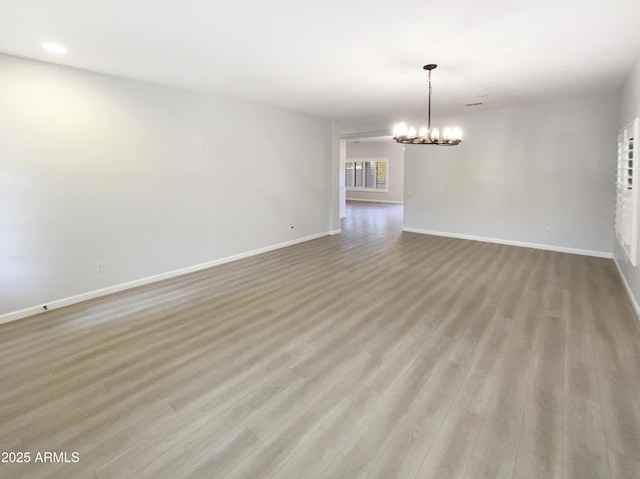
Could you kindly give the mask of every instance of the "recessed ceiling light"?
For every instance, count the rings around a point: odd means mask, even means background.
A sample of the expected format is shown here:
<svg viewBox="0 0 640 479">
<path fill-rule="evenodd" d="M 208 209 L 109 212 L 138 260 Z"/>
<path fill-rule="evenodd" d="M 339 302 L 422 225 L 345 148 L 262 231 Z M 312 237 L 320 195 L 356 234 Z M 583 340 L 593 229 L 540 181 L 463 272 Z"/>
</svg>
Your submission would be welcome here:
<svg viewBox="0 0 640 479">
<path fill-rule="evenodd" d="M 52 43 L 44 43 L 43 42 L 42 47 L 45 51 L 56 54 L 64 54 L 67 52 L 66 48 L 58 44 Z"/>
</svg>

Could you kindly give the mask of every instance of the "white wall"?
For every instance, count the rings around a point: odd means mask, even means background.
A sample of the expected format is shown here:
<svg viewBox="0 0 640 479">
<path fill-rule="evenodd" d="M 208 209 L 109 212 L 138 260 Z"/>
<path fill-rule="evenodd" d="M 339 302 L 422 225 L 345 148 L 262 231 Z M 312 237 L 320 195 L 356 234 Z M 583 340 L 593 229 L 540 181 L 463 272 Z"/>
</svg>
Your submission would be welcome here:
<svg viewBox="0 0 640 479">
<path fill-rule="evenodd" d="M 329 120 L 249 103 L 181 91 L 3 55 L 0 59 L 0 315 L 51 301 L 329 231 L 332 216 L 332 132 Z M 96 273 L 96 262 L 104 263 L 104 273 Z"/>
<path fill-rule="evenodd" d="M 614 168 L 616 153 L 615 97 L 605 94 L 594 98 L 579 98 L 508 109 L 470 113 L 449 119 L 438 119 L 439 124 L 460 124 L 464 133 L 464 143 L 455 147 L 407 146 L 405 153 L 405 228 L 533 244 L 554 249 L 566 249 L 598 254 L 611 254 L 613 246 Z"/>
<path fill-rule="evenodd" d="M 346 199 L 366 200 L 370 201 L 403 202 L 404 178 L 404 156 L 403 145 L 397 143 L 391 140 L 385 141 L 363 141 L 357 144 L 350 140 L 346 144 L 346 161 L 355 161 L 368 158 L 388 158 L 388 192 L 381 192 L 359 191 L 347 190 L 346 195 Z"/>
<path fill-rule="evenodd" d="M 619 131 L 640 115 L 640 60 L 639 58 L 624 84 L 618 98 L 618 118 L 617 125 Z M 626 283 L 637 313 L 640 315 L 640 309 L 638 305 L 640 301 L 640 268 L 632 266 L 619 244 L 616 240 L 614 243 L 614 257 Z"/>
</svg>

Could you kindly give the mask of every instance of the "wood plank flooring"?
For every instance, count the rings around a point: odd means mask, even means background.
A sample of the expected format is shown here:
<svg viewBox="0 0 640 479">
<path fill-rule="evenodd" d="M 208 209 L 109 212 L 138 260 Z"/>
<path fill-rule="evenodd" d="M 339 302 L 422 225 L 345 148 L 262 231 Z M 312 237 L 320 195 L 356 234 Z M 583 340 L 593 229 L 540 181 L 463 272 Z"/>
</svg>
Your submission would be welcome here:
<svg viewBox="0 0 640 479">
<path fill-rule="evenodd" d="M 0 451 L 31 452 L 30 464 L 0 464 L 0 478 L 300 478 L 310 479 L 517 478 L 640 478 L 640 329 L 611 260 L 401 232 L 401 206 L 349 204 L 342 235 L 316 240 L 0 326 Z M 34 463 L 36 452 L 79 452 L 78 463 Z"/>
</svg>

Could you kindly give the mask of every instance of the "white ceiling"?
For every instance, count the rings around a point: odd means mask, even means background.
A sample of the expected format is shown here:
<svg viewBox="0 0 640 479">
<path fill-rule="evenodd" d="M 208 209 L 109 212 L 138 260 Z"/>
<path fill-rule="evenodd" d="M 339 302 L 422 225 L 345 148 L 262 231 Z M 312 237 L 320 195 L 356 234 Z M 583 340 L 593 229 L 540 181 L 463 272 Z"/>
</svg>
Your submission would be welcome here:
<svg viewBox="0 0 640 479">
<path fill-rule="evenodd" d="M 377 115 L 391 118 L 424 109 L 427 87 L 423 63 L 437 63 L 441 66 L 433 73 L 434 111 L 460 111 L 466 103 L 483 101 L 487 107 L 502 107 L 571 95 L 617 89 L 640 54 L 640 0 L 460 0 L 453 2 L 426 0 L 381 1 L 377 0 L 226 0 L 56 0 L 1 0 L 0 5 L 0 52 L 57 63 L 144 81 L 210 91 L 335 118 L 348 118 Z M 48 41 L 63 44 L 69 51 L 62 58 L 42 51 L 40 44 Z"/>
</svg>

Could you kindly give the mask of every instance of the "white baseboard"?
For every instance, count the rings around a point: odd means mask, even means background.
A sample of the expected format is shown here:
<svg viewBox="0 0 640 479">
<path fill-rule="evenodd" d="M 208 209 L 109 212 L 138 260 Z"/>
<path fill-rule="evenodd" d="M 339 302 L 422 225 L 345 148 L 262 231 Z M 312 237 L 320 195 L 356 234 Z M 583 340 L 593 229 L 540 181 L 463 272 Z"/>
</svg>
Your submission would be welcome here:
<svg viewBox="0 0 640 479">
<path fill-rule="evenodd" d="M 341 229 L 335 229 L 337 230 L 332 230 L 328 232 L 328 235 L 336 235 L 341 234 Z"/>
<path fill-rule="evenodd" d="M 609 252 L 605 252 L 572 248 L 550 245 L 507 240 L 502 239 L 462 234 L 434 231 L 405 227 L 403 227 L 403 231 L 415 233 L 446 237 L 469 240 L 485 242 L 537 249 L 558 252 L 613 259 L 613 254 Z"/>
<path fill-rule="evenodd" d="M 628 297 L 630 301 L 638 319 L 640 320 L 640 306 L 637 301 L 630 286 L 627 281 L 626 277 L 624 275 L 616 258 L 614 256 L 614 262 L 624 286 Z"/>
<path fill-rule="evenodd" d="M 364 199 L 346 198 L 346 201 L 366 202 L 371 203 L 376 203 L 397 204 L 403 204 L 403 202 L 401 201 L 394 201 L 382 200 L 368 199 Z"/>
<path fill-rule="evenodd" d="M 65 298 L 56 300 L 16 311 L 0 315 L 0 324 L 6 323 L 44 312 L 45 305 L 48 311 L 107 295 L 144 285 L 187 274 L 252 256 L 326 236 L 332 234 L 338 234 L 341 230 L 333 230 L 257 249 L 191 266 L 123 283 Z"/>
</svg>

